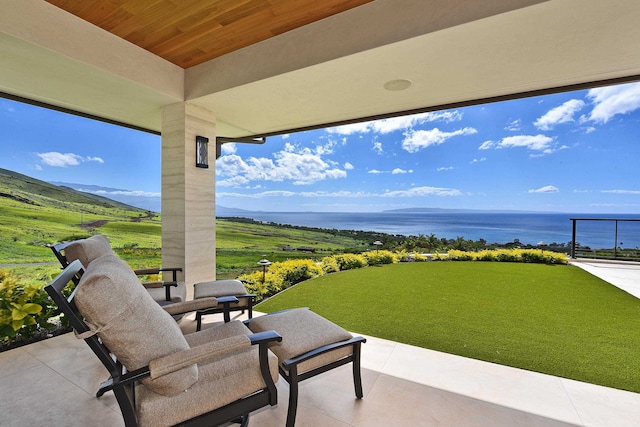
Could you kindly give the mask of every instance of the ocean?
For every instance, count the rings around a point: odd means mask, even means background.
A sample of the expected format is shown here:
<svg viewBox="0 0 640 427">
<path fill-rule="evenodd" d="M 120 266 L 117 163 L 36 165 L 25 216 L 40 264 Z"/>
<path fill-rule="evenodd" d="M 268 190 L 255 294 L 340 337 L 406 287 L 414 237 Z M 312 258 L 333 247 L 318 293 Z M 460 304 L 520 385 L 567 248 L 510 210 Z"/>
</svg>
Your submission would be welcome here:
<svg viewBox="0 0 640 427">
<path fill-rule="evenodd" d="M 461 237 L 470 240 L 484 239 L 489 243 L 507 243 L 519 239 L 520 243 L 536 245 L 540 242 L 568 244 L 572 238 L 572 222 L 569 218 L 609 218 L 640 219 L 640 214 L 628 215 L 578 214 L 556 213 L 515 213 L 455 212 L 400 212 L 354 213 L 280 212 L 248 212 L 230 215 L 248 217 L 260 221 L 328 229 L 371 231 L 408 236 L 427 235 L 434 234 L 439 238 L 455 239 Z M 616 241 L 615 221 L 577 221 L 577 241 L 582 245 L 594 248 L 613 248 Z M 640 221 L 638 222 L 618 222 L 618 245 L 627 248 L 640 247 Z"/>
</svg>

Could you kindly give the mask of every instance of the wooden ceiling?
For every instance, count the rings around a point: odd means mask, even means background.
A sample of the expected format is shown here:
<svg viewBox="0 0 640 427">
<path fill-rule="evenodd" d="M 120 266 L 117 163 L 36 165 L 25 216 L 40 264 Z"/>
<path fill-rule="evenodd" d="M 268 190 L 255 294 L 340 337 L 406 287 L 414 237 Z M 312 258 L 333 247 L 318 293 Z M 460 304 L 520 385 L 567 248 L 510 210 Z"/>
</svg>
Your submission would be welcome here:
<svg viewBox="0 0 640 427">
<path fill-rule="evenodd" d="M 45 0 L 56 6 L 153 53 L 183 68 L 187 68 L 333 15 L 372 1 L 368 0 L 81 0 Z"/>
</svg>

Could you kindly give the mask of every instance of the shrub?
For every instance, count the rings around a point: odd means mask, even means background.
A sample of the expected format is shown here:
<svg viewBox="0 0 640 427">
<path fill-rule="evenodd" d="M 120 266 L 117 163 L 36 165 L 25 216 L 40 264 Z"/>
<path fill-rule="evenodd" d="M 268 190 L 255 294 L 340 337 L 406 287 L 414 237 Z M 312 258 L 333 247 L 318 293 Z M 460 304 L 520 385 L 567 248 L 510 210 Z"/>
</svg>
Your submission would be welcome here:
<svg viewBox="0 0 640 427">
<path fill-rule="evenodd" d="M 340 268 L 338 263 L 334 256 L 330 256 L 322 258 L 321 263 L 321 267 L 324 274 L 327 274 L 340 271 Z"/>
<path fill-rule="evenodd" d="M 313 260 L 307 259 L 300 259 L 296 260 L 290 260 L 282 262 L 274 262 L 269 268 L 269 273 L 276 276 L 279 276 L 285 288 L 300 282 L 322 274 L 322 270 L 320 266 L 316 264 Z"/>
<path fill-rule="evenodd" d="M 545 252 L 538 249 L 500 249 L 498 250 L 485 250 L 478 252 L 468 252 L 456 250 L 450 250 L 448 253 L 448 259 L 456 261 L 469 261 L 473 260 L 482 261 L 515 262 L 554 264 L 567 264 L 567 257 L 565 254 L 548 251 Z M 433 260 L 440 260 L 445 259 L 440 256 L 434 256 Z"/>
<path fill-rule="evenodd" d="M 42 328 L 50 329 L 56 326 L 49 322 L 49 318 L 56 315 L 56 310 L 53 303 L 41 285 L 19 285 L 15 278 L 5 270 L 0 270 L 0 339 L 10 342 L 17 337 L 28 337 L 34 334 Z"/>
<path fill-rule="evenodd" d="M 472 253 L 459 250 L 449 250 L 448 253 L 448 257 L 446 257 L 450 260 L 457 261 L 470 261 L 474 259 L 474 257 Z"/>
<path fill-rule="evenodd" d="M 355 269 L 364 267 L 367 265 L 367 261 L 364 256 L 360 255 L 352 254 L 342 254 L 334 256 L 339 266 L 340 271 Z"/>
<path fill-rule="evenodd" d="M 265 275 L 262 271 L 257 271 L 253 273 L 242 275 L 238 278 L 243 281 L 248 292 L 256 294 L 259 299 L 271 296 L 297 283 L 323 274 L 322 266 L 317 264 L 313 260 L 305 259 L 300 260 L 290 260 L 282 262 L 275 262 L 271 264 Z"/>
<path fill-rule="evenodd" d="M 392 252 L 387 250 L 371 251 L 365 252 L 361 254 L 366 261 L 367 265 L 371 265 L 392 264 L 394 263 L 396 258 Z"/>
</svg>

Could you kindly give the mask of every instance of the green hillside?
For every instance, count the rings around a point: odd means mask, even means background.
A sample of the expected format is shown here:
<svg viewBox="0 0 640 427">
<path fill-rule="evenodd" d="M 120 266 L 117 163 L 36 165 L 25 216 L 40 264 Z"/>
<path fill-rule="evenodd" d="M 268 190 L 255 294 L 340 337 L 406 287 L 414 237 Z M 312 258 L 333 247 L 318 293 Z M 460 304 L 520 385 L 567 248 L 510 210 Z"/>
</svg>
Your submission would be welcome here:
<svg viewBox="0 0 640 427">
<path fill-rule="evenodd" d="M 52 243 L 73 240 L 96 234 L 104 234 L 109 237 L 116 252 L 135 268 L 160 265 L 161 255 L 161 219 L 158 215 L 102 197 L 51 184 L 0 168 L 0 264 L 17 264 L 55 262 L 53 255 L 46 245 Z M 370 243 L 359 236 L 355 237 L 322 230 L 261 224 L 244 219 L 217 219 L 217 267 L 220 277 L 232 277 L 256 267 L 256 262 L 266 255 L 272 262 L 293 258 L 318 258 L 334 252 L 352 248 L 367 249 Z"/>
</svg>

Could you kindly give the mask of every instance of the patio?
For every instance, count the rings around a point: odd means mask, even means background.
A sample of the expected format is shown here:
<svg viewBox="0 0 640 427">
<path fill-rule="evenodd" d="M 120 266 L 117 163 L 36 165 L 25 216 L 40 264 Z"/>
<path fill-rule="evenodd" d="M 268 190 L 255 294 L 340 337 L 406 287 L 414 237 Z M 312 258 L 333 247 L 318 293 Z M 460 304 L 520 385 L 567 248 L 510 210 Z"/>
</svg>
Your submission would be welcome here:
<svg viewBox="0 0 640 427">
<path fill-rule="evenodd" d="M 354 399 L 349 365 L 301 383 L 297 426 L 377 426 L 400 425 L 443 426 L 635 426 L 640 423 L 640 394 L 623 391 L 428 350 L 368 336 L 362 355 L 364 399 L 360 401 Z M 0 395 L 0 409 L 4 415 L 2 424 L 10 426 L 53 425 L 84 425 L 105 426 L 124 425 L 115 399 L 110 392 L 98 400 L 94 396 L 97 386 L 107 375 L 97 359 L 86 345 L 71 334 L 67 334 L 0 354 L 0 375 L 3 385 Z M 582 260 L 576 263 L 618 287 L 635 282 L 640 275 L 640 265 L 598 263 Z M 251 414 L 251 426 L 282 426 L 285 421 L 289 385 L 281 379 L 278 383 L 279 405 Z M 187 318 L 180 323 L 185 333 L 195 330 L 195 320 Z M 210 315 L 208 327 L 222 320 Z"/>
<path fill-rule="evenodd" d="M 195 168 L 195 136 L 204 136 L 219 145 L 231 141 L 256 142 L 256 138 L 327 126 L 542 94 L 640 80 L 640 27 L 636 24 L 640 3 L 631 0 L 599 1 L 530 0 L 482 2 L 406 0 L 400 8 L 395 0 L 352 1 L 348 11 L 325 13 L 303 23 L 292 15 L 287 20 L 257 19 L 280 26 L 264 41 L 251 40 L 228 53 L 199 59 L 196 63 L 181 62 L 160 53 L 176 52 L 194 58 L 183 46 L 209 52 L 212 38 L 198 41 L 155 37 L 159 30 L 202 30 L 196 25 L 184 25 L 191 18 L 175 12 L 176 2 L 165 1 L 164 16 L 157 13 L 159 28 L 147 24 L 148 11 L 123 1 L 121 13 L 129 17 L 123 25 L 103 8 L 67 1 L 1 0 L 0 47 L 4 65 L 0 70 L 0 96 L 37 104 L 162 135 L 163 264 L 184 266 L 184 282 L 210 281 L 215 260 L 215 157 L 210 149 L 210 169 Z M 640 424 L 640 395 L 439 353 L 370 337 L 363 350 L 364 400 L 355 401 L 349 376 L 336 371 L 301 384 L 298 426 L 454 425 L 527 426 L 545 425 L 632 426 Z M 98 384 L 107 375 L 86 345 L 69 334 L 0 354 L 2 425 L 123 425 L 113 396 L 93 397 Z M 288 386 L 280 381 L 280 405 L 252 415 L 253 426 L 284 425 Z M 112 28 L 105 29 L 72 12 L 115 24 L 134 36 L 141 34 L 136 26 L 136 12 L 151 36 L 129 41 Z M 222 23 L 241 22 L 247 11 L 224 11 Z M 221 26 L 210 24 L 213 40 L 225 46 L 232 37 L 214 33 Z M 393 90 L 397 83 L 412 83 L 406 91 Z M 206 9 L 210 1 L 194 2 Z M 174 17 L 183 20 L 164 27 Z M 155 40 L 155 47 L 140 42 Z"/>
</svg>

